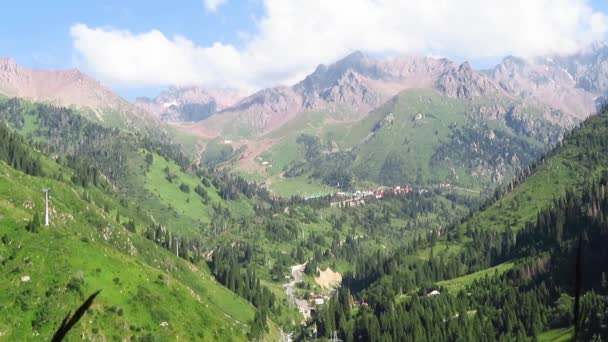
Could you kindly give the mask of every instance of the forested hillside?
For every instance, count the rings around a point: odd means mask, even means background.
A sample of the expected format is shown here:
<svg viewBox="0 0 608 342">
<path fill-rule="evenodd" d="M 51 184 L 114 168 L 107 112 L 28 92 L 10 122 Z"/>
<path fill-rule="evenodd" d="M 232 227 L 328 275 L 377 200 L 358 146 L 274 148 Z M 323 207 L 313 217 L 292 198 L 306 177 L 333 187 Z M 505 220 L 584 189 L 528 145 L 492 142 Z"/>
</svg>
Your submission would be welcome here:
<svg viewBox="0 0 608 342">
<path fill-rule="evenodd" d="M 297 314 L 290 306 L 290 300 L 281 285 L 291 266 L 310 260 L 304 287 L 313 288 L 317 286 L 313 278 L 319 268 L 329 267 L 343 272 L 351 268 L 350 260 L 354 254 L 366 255 L 397 246 L 399 240 L 410 241 L 426 227 L 442 227 L 452 222 L 477 201 L 477 197 L 446 192 L 440 190 L 387 197 L 382 200 L 372 200 L 364 207 L 345 210 L 330 207 L 330 196 L 308 201 L 299 198 L 283 199 L 270 196 L 265 190 L 238 177 L 224 172 L 215 172 L 190 162 L 178 148 L 90 122 L 72 110 L 13 99 L 2 102 L 0 114 L 21 137 L 7 131 L 7 139 L 29 145 L 18 164 L 47 179 L 81 189 L 83 198 L 92 202 L 113 222 L 120 223 L 129 234 L 146 239 L 201 270 L 209 267 L 216 280 L 258 308 L 250 329 L 250 337 L 268 336 L 274 331 L 264 323 L 268 316 L 290 331 L 297 326 Z M 44 233 L 47 229 L 34 223 L 23 224 Z M 37 164 L 51 165 L 47 168 L 26 166 Z M 33 209 L 28 220 L 35 222 L 34 213 Z"/>
<path fill-rule="evenodd" d="M 356 263 L 355 271 L 345 275 L 342 288 L 326 309 L 319 312 L 314 320 L 319 335 L 330 337 L 335 329 L 344 340 L 530 340 L 555 337 L 563 333 L 562 329 L 576 329 L 580 340 L 603 339 L 607 338 L 605 307 L 608 288 L 606 277 L 608 256 L 605 249 L 608 228 L 605 214 L 607 199 L 605 189 L 608 180 L 605 137 L 608 130 L 608 113 L 604 112 L 585 122 L 566 137 L 563 144 L 523 172 L 514 182 L 506 184 L 480 211 L 443 231 L 435 231 L 385 257 L 361 258 Z M 370 306 L 354 306 L 350 298 L 351 294 L 358 301 L 365 301 Z M 420 260 L 425 251 L 429 253 L 428 260 Z"/>
<path fill-rule="evenodd" d="M 0 333 L 10 340 L 49 339 L 67 313 L 76 309 L 84 298 L 96 290 L 101 290 L 92 307 L 68 336 L 69 341 L 84 338 L 94 340 L 121 340 L 125 338 L 148 340 L 181 338 L 193 340 L 245 340 L 254 316 L 255 308 L 215 282 L 207 270 L 181 260 L 138 234 L 144 217 L 102 186 L 80 181 L 78 175 L 81 171 L 55 162 L 28 145 L 25 140 L 12 133 L 3 124 L 0 128 L 2 152 L 0 156 L 0 294 Z M 51 188 L 50 225 L 44 226 L 44 198 L 41 188 Z"/>
<path fill-rule="evenodd" d="M 98 287 L 103 290 L 90 315 L 106 305 L 122 315 L 122 320 L 99 315 L 99 324 L 84 324 L 77 332 L 107 336 L 204 336 L 209 339 L 277 339 L 277 324 L 285 331 L 298 332 L 299 337 L 332 336 L 335 330 L 343 340 L 459 340 L 533 339 L 537 336 L 560 334 L 573 327 L 573 304 L 577 288 L 582 289 L 580 333 L 583 338 L 601 332 L 603 315 L 592 321 L 602 290 L 604 219 L 604 190 L 608 179 L 604 137 L 608 114 L 598 115 L 571 132 L 557 148 L 515 174 L 514 180 L 503 184 L 492 197 L 480 205 L 479 195 L 447 187 L 417 188 L 368 198 L 357 206 L 342 208 L 331 205 L 340 199 L 330 195 L 313 199 L 279 198 L 233 174 L 212 170 L 189 160 L 177 146 L 92 123 L 73 110 L 12 99 L 1 102 L 0 115 L 9 125 L 0 130 L 6 199 L 2 259 L 8 275 L 4 280 L 9 295 L 3 308 L 13 317 L 11 337 L 32 333 L 49 334 L 62 308 L 67 309 Z M 177 314 L 162 287 L 142 289 L 133 276 L 155 285 L 170 286 L 174 297 L 184 288 L 201 319 L 216 318 L 191 330 Z M 313 314 L 300 331 L 301 315 L 293 308 L 298 300 L 308 301 L 312 292 L 333 297 L 328 304 L 313 307 Z M 52 188 L 52 227 L 41 226 L 42 187 Z M 583 287 L 572 282 L 579 237 L 583 244 Z M 342 286 L 337 292 L 322 285 L 321 271 L 341 272 Z M 43 307 L 7 301 L 10 296 L 32 301 L 43 288 L 49 293 Z M 290 290 L 284 285 L 295 267 L 303 267 L 302 279 Z M 136 266 L 124 276 L 102 276 L 105 268 L 119 273 Z M 301 140 L 312 152 L 317 140 L 303 136 Z M 99 267 L 77 262 L 89 258 L 102 260 Z M 47 286 L 64 295 L 56 305 Z M 48 272 L 50 260 L 66 263 Z M 117 326 L 126 320 L 132 326 L 127 333 Z M 164 302 L 156 310 L 148 301 Z M 41 285 L 34 290 L 21 289 L 34 284 Z M 207 301 L 218 307 L 196 305 Z M 26 178 L 28 186 L 17 187 Z M 112 254 L 116 260 L 104 262 Z M 329 169 L 343 170 L 336 164 Z"/>
</svg>

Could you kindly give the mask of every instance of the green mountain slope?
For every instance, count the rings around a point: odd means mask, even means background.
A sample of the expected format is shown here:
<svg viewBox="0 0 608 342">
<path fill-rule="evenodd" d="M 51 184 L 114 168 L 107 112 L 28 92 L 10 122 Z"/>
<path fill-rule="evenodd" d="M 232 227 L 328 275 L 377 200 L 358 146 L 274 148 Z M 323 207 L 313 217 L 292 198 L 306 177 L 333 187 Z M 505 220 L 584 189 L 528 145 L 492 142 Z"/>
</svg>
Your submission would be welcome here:
<svg viewBox="0 0 608 342">
<path fill-rule="evenodd" d="M 0 317 L 0 331 L 10 340 L 44 339 L 51 335 L 67 312 L 76 308 L 85 296 L 97 289 L 102 290 L 91 309 L 70 335 L 71 340 L 85 336 L 92 339 L 135 338 L 142 337 L 162 339 L 182 338 L 192 340 L 245 340 L 245 334 L 248 330 L 247 322 L 253 318 L 254 308 L 249 304 L 217 283 L 204 267 L 200 269 L 158 247 L 153 243 L 128 230 L 117 221 L 112 213 L 105 212 L 102 208 L 122 208 L 121 204 L 98 189 L 77 187 L 68 182 L 59 181 L 46 177 L 27 175 L 10 167 L 4 162 L 0 162 L 0 231 L 3 240 L 0 246 Z M 35 215 L 43 217 L 43 187 L 51 187 L 51 226 L 38 226 L 35 233 L 25 228 Z M 34 158 L 42 160 L 43 172 L 61 172 L 69 180 L 70 170 L 56 164 L 37 153 L 33 153 Z"/>
<path fill-rule="evenodd" d="M 606 311 L 608 259 L 605 248 L 608 227 L 606 223 L 606 187 L 608 183 L 608 167 L 606 135 L 608 128 L 608 111 L 586 120 L 566 137 L 563 143 L 498 191 L 492 200 L 460 223 L 444 230 L 434 231 L 397 251 L 379 259 L 364 257 L 356 261 L 355 271 L 344 277 L 344 288 L 327 308 L 315 317 L 316 325 L 322 327 L 319 335 L 328 336 L 336 329 L 342 339 L 373 340 L 380 338 L 391 340 L 442 340 L 465 336 L 467 340 L 530 340 L 571 336 L 573 323 L 578 325 L 579 340 L 602 339 L 608 336 Z M 350 294 L 370 305 L 356 310 L 341 298 Z M 574 322 L 574 297 L 581 293 L 580 321 Z"/>
<path fill-rule="evenodd" d="M 177 145 L 169 145 L 153 137 L 139 136 L 117 129 L 104 127 L 86 119 L 73 110 L 18 100 L 8 100 L 0 104 L 0 119 L 6 120 L 13 129 L 20 134 L 37 142 L 43 143 L 45 151 L 58 157 L 60 162 L 73 168 L 94 168 L 101 173 L 107 181 L 107 190 L 115 192 L 122 197 L 124 203 L 131 204 L 127 210 L 132 211 L 143 211 L 144 224 L 158 223 L 182 235 L 194 235 L 202 224 L 208 224 L 214 206 L 227 206 L 220 193 L 227 197 L 229 191 L 220 192 L 222 187 L 227 187 L 226 182 L 209 173 L 196 175 L 186 170 L 191 167 L 189 160 L 181 151 L 181 147 Z M 243 200 L 230 203 L 236 213 L 247 213 L 250 207 Z M 205 194 L 204 200 L 195 190 L 198 185 Z M 187 189 L 180 190 L 182 184 L 187 185 Z M 201 178 L 206 178 L 206 182 L 201 182 Z"/>
<path fill-rule="evenodd" d="M 500 199 L 479 213 L 474 215 L 467 223 L 459 228 L 465 230 L 469 227 L 483 227 L 500 231 L 508 229 L 517 230 L 521 229 L 529 222 L 534 219 L 539 211 L 551 205 L 554 199 L 564 195 L 566 191 L 580 191 L 588 180 L 598 177 L 608 169 L 608 157 L 605 152 L 603 139 L 608 133 L 608 114 L 602 113 L 583 122 L 580 127 L 565 135 L 564 142 L 517 177 L 513 182 L 498 190 L 494 197 Z"/>
<path fill-rule="evenodd" d="M 515 170 L 530 163 L 549 146 L 557 142 L 564 129 L 541 116 L 541 111 L 537 107 L 523 105 L 505 98 L 465 100 L 444 96 L 434 90 L 408 90 L 401 93 L 359 121 L 348 123 L 333 122 L 319 114 L 303 114 L 296 125 L 289 125 L 272 133 L 271 138 L 282 140 L 261 156 L 261 161 L 267 162 L 265 173 L 272 184 L 302 179 L 335 187 L 364 186 L 368 183 L 391 185 L 408 183 L 420 185 L 432 185 L 440 183 L 450 183 L 477 190 L 510 178 Z"/>
<path fill-rule="evenodd" d="M 517 276 L 530 255 L 499 254 L 495 246 L 514 243 L 505 235 L 524 228 L 544 208 L 575 183 L 573 174 L 600 175 L 602 157 L 596 154 L 564 156 L 564 164 L 580 161 L 574 169 L 549 168 L 558 172 L 538 179 L 545 188 L 526 190 L 517 201 L 536 201 L 538 209 L 506 201 L 535 179 L 527 168 L 517 181 L 528 178 L 525 184 L 497 192 L 496 198 L 502 198 L 459 224 L 455 224 L 478 200 L 478 192 L 432 187 L 430 191 L 388 196 L 381 200 L 366 198 L 363 206 L 341 209 L 329 206 L 336 198 L 322 197 L 312 200 L 272 198 L 267 192 L 235 176 L 194 165 L 174 146 L 152 138 L 102 126 L 85 119 L 75 111 L 16 100 L 0 104 L 0 117 L 27 140 L 34 157 L 9 161 L 12 167 L 33 174 L 33 181 L 19 173 L 8 176 L 6 194 L 16 198 L 4 204 L 11 221 L 9 231 L 38 250 L 52 243 L 61 253 L 45 253 L 65 260 L 57 274 L 39 268 L 29 281 L 21 283 L 21 269 L 7 278 L 7 284 L 27 285 L 42 277 L 44 286 L 63 288 L 66 296 L 54 304 L 61 309 L 76 306 L 81 297 L 110 282 L 110 306 L 123 307 L 123 314 L 136 312 L 134 335 L 154 334 L 166 338 L 188 334 L 188 339 L 197 339 L 200 333 L 207 339 L 241 339 L 260 335 L 268 325 L 267 340 L 277 339 L 276 325 L 266 323 L 266 316 L 292 332 L 300 319 L 283 287 L 292 266 L 307 262 L 303 283 L 293 289 L 300 299 L 313 292 L 330 293 L 315 279 L 326 266 L 343 273 L 345 286 L 358 299 L 367 300 L 377 313 L 397 304 L 409 305 L 411 299 L 440 283 L 449 293 L 477 285 L 477 279 Z M 448 176 L 437 170 L 459 164 L 453 180 L 457 185 L 470 186 L 479 179 L 467 175 L 472 166 L 462 162 L 473 154 L 483 166 L 518 150 L 518 159 L 530 158 L 560 132 L 551 125 L 539 135 L 527 136 L 520 130 L 546 121 L 534 121 L 524 126 L 497 121 L 475 126 L 475 114 L 467 104 L 424 91 L 405 92 L 362 121 L 314 133 L 314 128 L 292 136 L 293 143 L 282 148 L 297 151 L 296 159 L 270 160 L 285 167 L 282 173 L 295 179 L 336 185 L 362 169 L 366 163 L 358 164 L 360 156 L 377 157 L 378 175 L 407 169 L 392 180 L 371 180 L 372 184 L 409 177 L 427 164 L 424 174 L 410 181 L 427 186 Z M 41 207 L 41 191 L 49 182 L 60 213 L 68 212 L 57 223 L 63 226 L 30 232 L 35 209 Z M 388 157 L 408 152 L 389 142 L 402 136 L 435 147 L 421 152 L 420 160 Z M 533 169 L 539 172 L 569 148 L 578 137 L 591 135 L 586 126 L 569 137 L 566 143 Z M 452 298 L 449 310 L 494 308 L 479 298 L 463 306 Z M 210 322 L 199 329 L 189 329 L 188 315 L 179 311 L 181 306 Z M 105 315 L 100 319 L 104 334 L 125 336 Z M 168 315 L 162 308 L 167 308 L 171 320 L 180 319 L 174 330 L 166 330 L 157 320 Z M 25 330 L 41 307 L 13 321 Z M 477 149 L 464 149 L 467 154 L 456 153 L 478 138 L 485 142 Z M 20 196 L 13 178 L 31 182 Z M 541 322 L 526 334 L 530 336 L 550 326 Z M 520 161 L 508 165 L 497 161 L 507 175 Z M 190 288 L 200 297 L 206 308 L 196 306 Z M 7 239 L 5 255 L 11 255 L 16 245 Z M 85 262 L 102 258 L 100 271 Z M 23 258 L 2 258 L 14 268 Z M 325 335 L 324 318 L 316 316 L 314 320 Z M 141 281 L 132 279 L 150 279 L 150 286 L 140 290 Z M 564 182 L 558 190 L 551 190 L 550 182 Z M 348 316 L 348 323 L 370 316 Z M 487 289 L 499 291 L 502 287 L 490 282 Z M 485 215 L 496 209 L 497 220 Z M 214 282 L 211 274 L 234 293 Z M 554 297 L 542 297 L 543 307 L 550 307 L 546 301 Z M 27 238 L 43 237 L 38 245 Z M 131 302 L 119 296 L 127 290 Z M 533 295 L 529 293 L 515 298 L 515 302 Z M 104 274 L 106 267 L 119 277 Z M 236 296 L 234 292 L 249 300 L 255 307 Z M 490 310 L 493 320 L 502 315 Z M 151 300 L 163 305 L 144 305 Z M 340 326 L 341 338 L 349 339 Z M 547 195 L 545 200 L 530 195 Z M 17 310 L 17 303 L 6 310 Z M 35 208 L 25 199 L 29 195 Z"/>
</svg>

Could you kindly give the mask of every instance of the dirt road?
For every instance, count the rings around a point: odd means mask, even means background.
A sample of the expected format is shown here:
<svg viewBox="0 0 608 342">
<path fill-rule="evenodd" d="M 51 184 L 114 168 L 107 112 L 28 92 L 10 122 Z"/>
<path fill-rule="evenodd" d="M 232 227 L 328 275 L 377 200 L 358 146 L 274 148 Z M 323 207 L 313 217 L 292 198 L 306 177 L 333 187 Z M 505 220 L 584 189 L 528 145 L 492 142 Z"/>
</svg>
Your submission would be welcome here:
<svg viewBox="0 0 608 342">
<path fill-rule="evenodd" d="M 301 283 L 306 263 L 302 264 L 291 266 L 292 281 L 283 285 L 286 289 L 286 293 L 290 301 L 295 304 L 299 312 L 303 315 L 304 321 L 310 317 L 310 312 L 311 308 L 306 300 L 298 298 L 295 295 L 294 287 L 297 283 Z"/>
</svg>

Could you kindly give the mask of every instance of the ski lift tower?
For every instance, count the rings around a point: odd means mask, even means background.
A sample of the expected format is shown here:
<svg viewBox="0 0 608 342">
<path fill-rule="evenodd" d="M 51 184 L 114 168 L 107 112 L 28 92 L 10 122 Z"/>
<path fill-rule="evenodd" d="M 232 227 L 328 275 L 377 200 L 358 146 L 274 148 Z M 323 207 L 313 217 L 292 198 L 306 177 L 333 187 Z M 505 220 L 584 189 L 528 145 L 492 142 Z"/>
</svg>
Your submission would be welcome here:
<svg viewBox="0 0 608 342">
<path fill-rule="evenodd" d="M 42 190 L 45 194 L 45 220 L 44 222 L 45 226 L 49 226 L 49 193 L 50 189 L 48 188 L 43 188 Z"/>
</svg>

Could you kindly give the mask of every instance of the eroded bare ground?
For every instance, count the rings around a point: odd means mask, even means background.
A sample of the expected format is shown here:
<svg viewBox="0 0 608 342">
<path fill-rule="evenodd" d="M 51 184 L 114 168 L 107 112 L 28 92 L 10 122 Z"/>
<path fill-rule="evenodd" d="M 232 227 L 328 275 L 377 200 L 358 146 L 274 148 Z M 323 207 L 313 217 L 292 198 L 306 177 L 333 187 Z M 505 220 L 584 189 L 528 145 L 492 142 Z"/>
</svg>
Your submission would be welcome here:
<svg viewBox="0 0 608 342">
<path fill-rule="evenodd" d="M 341 283 L 342 279 L 342 275 L 338 272 L 334 271 L 329 267 L 324 270 L 319 272 L 319 276 L 314 278 L 316 283 L 323 288 L 326 289 L 332 288 L 337 286 Z"/>
</svg>

